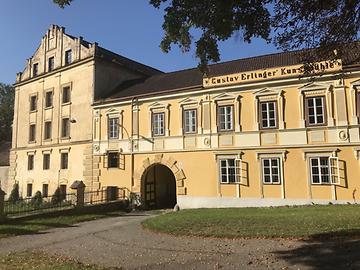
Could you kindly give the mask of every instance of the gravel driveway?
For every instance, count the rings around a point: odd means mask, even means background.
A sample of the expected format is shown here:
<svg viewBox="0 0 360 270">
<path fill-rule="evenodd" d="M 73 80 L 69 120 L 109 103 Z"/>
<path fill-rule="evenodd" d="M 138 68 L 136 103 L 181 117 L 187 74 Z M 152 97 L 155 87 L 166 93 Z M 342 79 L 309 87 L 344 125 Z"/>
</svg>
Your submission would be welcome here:
<svg viewBox="0 0 360 270">
<path fill-rule="evenodd" d="M 85 263 L 96 264 L 108 267 L 121 267 L 125 269 L 360 269 L 360 240 L 333 242 L 305 242 L 289 240 L 242 239 L 238 240 L 188 237 L 175 237 L 163 234 L 152 233 L 141 228 L 141 221 L 152 215 L 147 213 L 137 213 L 123 216 L 81 223 L 67 228 L 60 228 L 48 230 L 36 235 L 29 235 L 0 239 L 0 256 L 13 252 L 29 250 L 41 250 L 53 254 L 71 257 Z"/>
</svg>

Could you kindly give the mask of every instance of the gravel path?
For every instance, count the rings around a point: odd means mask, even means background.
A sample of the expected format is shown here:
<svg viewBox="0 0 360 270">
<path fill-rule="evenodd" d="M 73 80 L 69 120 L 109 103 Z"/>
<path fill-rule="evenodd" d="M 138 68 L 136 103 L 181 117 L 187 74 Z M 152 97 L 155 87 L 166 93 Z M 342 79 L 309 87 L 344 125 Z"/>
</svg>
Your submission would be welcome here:
<svg viewBox="0 0 360 270">
<path fill-rule="evenodd" d="M 269 240 L 259 239 L 240 240 L 187 237 L 175 237 L 163 234 L 157 234 L 142 229 L 140 223 L 151 215 L 146 213 L 137 213 L 124 216 L 104 219 L 77 224 L 72 227 L 48 230 L 36 235 L 29 235 L 0 239 L 0 256 L 13 252 L 29 250 L 40 250 L 61 256 L 71 257 L 85 263 L 96 264 L 108 267 L 118 267 L 126 269 L 360 269 L 360 241 L 356 240 L 343 242 L 304 242 L 288 240 Z"/>
</svg>

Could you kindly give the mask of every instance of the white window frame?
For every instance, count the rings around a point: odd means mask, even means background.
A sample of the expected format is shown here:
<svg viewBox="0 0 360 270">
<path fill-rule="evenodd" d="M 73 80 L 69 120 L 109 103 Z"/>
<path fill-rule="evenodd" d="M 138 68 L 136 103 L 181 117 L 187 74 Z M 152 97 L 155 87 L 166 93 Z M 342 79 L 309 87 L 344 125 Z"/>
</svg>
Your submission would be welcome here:
<svg viewBox="0 0 360 270">
<path fill-rule="evenodd" d="M 151 123 L 152 127 L 152 135 L 155 136 L 164 136 L 165 134 L 165 112 L 153 112 L 152 115 L 152 119 Z"/>
<path fill-rule="evenodd" d="M 314 185 L 339 185 L 340 183 L 340 174 L 339 163 L 339 159 L 338 157 L 328 156 L 315 156 L 313 157 L 309 157 L 309 162 L 310 174 L 311 184 Z M 322 180 L 323 176 L 321 169 L 321 168 L 325 166 L 320 164 L 320 159 L 323 158 L 327 158 L 328 162 L 326 166 L 328 170 L 328 175 L 329 181 L 327 182 Z M 313 179 L 314 181 L 313 175 L 314 177 L 313 171 L 312 160 L 316 160 L 315 159 L 319 162 L 318 163 L 317 167 L 319 171 L 319 183 L 314 182 Z"/>
<path fill-rule="evenodd" d="M 309 126 L 318 125 L 324 125 L 326 122 L 326 118 L 325 120 L 326 115 L 325 106 L 325 97 L 323 96 L 315 96 L 311 97 L 306 97 L 305 99 L 307 111 L 307 116 L 308 124 Z M 322 113 L 320 114 L 317 113 L 317 109 L 316 100 L 319 99 L 321 100 L 321 107 Z M 313 104 L 314 114 L 312 115 L 310 115 L 310 107 L 308 103 L 309 100 L 313 100 Z M 310 116 L 313 116 L 315 121 L 314 123 L 310 123 Z M 318 122 L 318 116 L 322 116 L 323 121 L 322 122 Z"/>
<path fill-rule="evenodd" d="M 277 102 L 272 100 L 273 101 L 260 101 L 259 103 L 259 107 L 260 121 L 260 127 L 263 129 L 271 129 L 276 128 L 278 127 L 277 118 Z M 274 107 L 274 118 L 270 118 L 270 113 L 269 104 L 272 103 Z M 262 105 L 266 105 L 266 110 L 264 111 L 266 114 L 266 118 L 263 118 L 262 113 L 263 115 Z M 270 123 L 271 119 L 272 121 L 273 119 L 275 124 L 272 126 Z M 266 126 L 263 125 L 263 121 L 265 120 L 266 122 Z"/>
<path fill-rule="evenodd" d="M 108 138 L 111 139 L 119 139 L 119 121 L 120 121 L 119 117 L 109 117 L 108 120 Z"/>
<path fill-rule="evenodd" d="M 219 127 L 219 131 L 233 131 L 234 129 L 234 106 L 232 105 L 220 105 L 222 106 L 218 106 L 218 116 L 219 118 L 218 123 Z M 227 108 L 231 108 L 230 113 L 227 112 Z M 223 127 L 222 128 L 222 123 L 225 126 Z M 228 126 L 230 123 L 230 129 Z"/>
<path fill-rule="evenodd" d="M 218 162 L 219 164 L 219 176 L 220 184 L 238 184 L 242 183 L 242 159 L 238 158 L 219 158 Z M 229 171 L 232 167 L 235 171 L 235 175 L 234 173 L 235 179 L 235 181 L 230 181 L 230 176 Z M 226 181 L 223 181 L 223 177 L 222 170 L 224 167 L 226 170 L 226 175 L 225 173 L 226 179 Z M 229 160 L 234 160 L 234 166 L 230 166 L 229 164 Z M 225 167 L 222 166 L 223 161 L 225 163 Z"/>
<path fill-rule="evenodd" d="M 183 113 L 184 121 L 183 119 L 184 129 L 184 133 L 187 134 L 195 134 L 197 131 L 197 109 L 184 109 Z"/>
<path fill-rule="evenodd" d="M 281 184 L 282 182 L 282 164 L 281 166 L 282 159 L 279 157 L 263 157 L 265 158 L 261 158 L 261 164 L 262 176 L 262 180 L 263 184 Z M 270 174 L 265 174 L 265 167 L 264 162 L 265 160 L 269 160 L 269 166 Z M 277 177 L 278 175 L 278 181 L 274 181 L 273 178 L 273 174 L 272 170 L 273 168 L 277 168 L 278 172 Z M 265 180 L 265 176 L 268 176 L 266 175 L 270 176 L 270 182 L 266 182 Z M 272 160 L 277 160 L 277 166 L 273 166 L 272 164 Z"/>
</svg>

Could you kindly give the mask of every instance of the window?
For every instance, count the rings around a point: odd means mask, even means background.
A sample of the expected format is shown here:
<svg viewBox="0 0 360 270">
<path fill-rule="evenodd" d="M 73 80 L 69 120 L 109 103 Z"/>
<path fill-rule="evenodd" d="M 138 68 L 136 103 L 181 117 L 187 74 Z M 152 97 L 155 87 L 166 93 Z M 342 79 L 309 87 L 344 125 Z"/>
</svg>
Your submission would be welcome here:
<svg viewBox="0 0 360 270">
<path fill-rule="evenodd" d="M 153 113 L 152 116 L 152 126 L 153 136 L 164 136 L 165 134 L 165 129 L 164 124 L 165 113 Z"/>
<path fill-rule="evenodd" d="M 61 137 L 64 138 L 68 138 L 70 135 L 70 122 L 69 118 L 64 118 L 63 117 L 62 122 Z"/>
<path fill-rule="evenodd" d="M 219 131 L 229 131 L 233 130 L 233 106 L 231 105 L 227 105 L 229 106 L 219 106 L 218 109 L 218 119 Z"/>
<path fill-rule="evenodd" d="M 64 185 L 60 185 L 59 187 L 60 193 L 59 195 L 61 196 L 59 196 L 61 201 L 65 200 L 66 199 L 67 187 L 67 186 L 63 184 Z"/>
<path fill-rule="evenodd" d="M 109 139 L 118 139 L 119 137 L 119 118 L 117 118 L 111 117 L 113 118 L 109 118 L 108 123 L 108 135 Z"/>
<path fill-rule="evenodd" d="M 33 184 L 29 183 L 27 185 L 27 197 L 31 197 L 32 195 L 32 185 Z"/>
<path fill-rule="evenodd" d="M 280 174 L 280 158 L 264 158 L 261 160 L 262 168 L 262 173 L 263 183 L 266 184 L 279 184 L 281 179 Z"/>
<path fill-rule="evenodd" d="M 37 97 L 38 96 L 34 95 L 30 97 L 30 111 L 36 111 L 37 107 Z"/>
<path fill-rule="evenodd" d="M 266 102 L 261 102 L 259 103 L 260 109 L 259 115 L 260 117 L 260 127 L 263 129 L 273 128 L 277 128 L 277 120 L 276 101 L 270 101 Z"/>
<path fill-rule="evenodd" d="M 43 170 L 49 170 L 50 168 L 50 154 L 43 154 Z"/>
<path fill-rule="evenodd" d="M 65 86 L 67 87 L 63 87 L 62 92 L 62 104 L 65 104 L 70 102 L 70 86 Z"/>
<path fill-rule="evenodd" d="M 324 156 L 322 157 L 312 157 L 309 159 L 311 171 L 311 180 L 313 184 L 340 184 L 340 178 L 339 159 L 336 157 L 330 157 Z"/>
<path fill-rule="evenodd" d="M 66 170 L 64 169 L 68 169 L 68 153 L 61 153 L 61 160 L 60 164 L 61 163 L 60 165 L 61 169 Z"/>
<path fill-rule="evenodd" d="M 241 170 L 242 172 L 241 165 L 241 160 L 239 159 L 221 159 L 219 160 L 220 170 L 220 182 L 223 183 L 240 183 L 241 181 Z"/>
<path fill-rule="evenodd" d="M 71 50 L 67 50 L 66 52 L 65 50 L 65 65 L 67 65 L 71 64 L 72 60 L 72 52 Z"/>
<path fill-rule="evenodd" d="M 32 74 L 33 72 L 33 77 L 36 77 L 38 74 L 38 63 L 34 63 L 36 64 L 33 64 L 33 71 Z"/>
<path fill-rule="evenodd" d="M 53 93 L 52 91 L 48 91 L 47 93 L 46 91 L 45 98 L 45 108 L 48 108 L 53 106 Z"/>
<path fill-rule="evenodd" d="M 184 133 L 196 133 L 197 127 L 197 111 L 196 109 L 193 109 L 189 110 L 184 110 L 184 119 L 183 123 L 184 127 Z"/>
<path fill-rule="evenodd" d="M 50 57 L 48 60 L 48 71 L 50 72 L 54 70 L 54 57 Z"/>
<path fill-rule="evenodd" d="M 47 121 L 46 123 L 45 121 L 44 128 L 44 140 L 47 140 L 51 139 L 52 133 L 52 123 L 51 121 Z"/>
<path fill-rule="evenodd" d="M 34 156 L 33 154 L 29 154 L 28 157 L 28 170 L 33 170 L 34 168 Z"/>
<path fill-rule="evenodd" d="M 309 97 L 305 99 L 307 123 L 307 125 L 321 125 L 326 124 L 325 119 L 325 99 L 322 95 L 317 97 Z"/>
<path fill-rule="evenodd" d="M 36 138 L 36 125 L 34 124 L 30 124 L 29 131 L 29 142 L 34 142 Z"/>
<path fill-rule="evenodd" d="M 43 197 L 48 197 L 49 196 L 48 191 L 48 184 L 43 184 L 42 187 L 42 193 Z"/>
<path fill-rule="evenodd" d="M 119 166 L 119 153 L 114 152 L 110 152 L 109 154 L 108 152 L 108 168 L 118 168 Z"/>
</svg>

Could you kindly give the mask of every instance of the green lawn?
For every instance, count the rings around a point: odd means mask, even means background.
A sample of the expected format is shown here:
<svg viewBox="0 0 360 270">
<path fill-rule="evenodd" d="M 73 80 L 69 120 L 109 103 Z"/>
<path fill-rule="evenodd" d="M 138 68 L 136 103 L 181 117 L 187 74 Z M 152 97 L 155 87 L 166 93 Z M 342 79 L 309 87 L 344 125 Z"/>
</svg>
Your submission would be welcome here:
<svg viewBox="0 0 360 270">
<path fill-rule="evenodd" d="M 143 222 L 143 227 L 149 229 L 159 232 L 163 232 L 180 236 L 184 235 L 193 236 L 235 238 L 315 238 L 356 237 L 360 237 L 360 206 L 356 205 L 329 205 L 325 206 L 282 207 L 264 208 L 235 208 L 213 209 L 200 209 L 182 210 L 178 212 L 172 212 L 151 218 Z"/>
<path fill-rule="evenodd" d="M 0 224 L 0 238 L 11 236 L 36 233 L 39 231 L 51 228 L 62 227 L 69 227 L 76 223 L 103 218 L 115 216 L 119 216 L 124 214 L 124 212 L 118 211 L 111 212 L 107 212 L 84 214 L 78 213 L 62 215 L 57 216 L 53 217 L 38 217 L 30 218 L 23 220 L 19 220 L 15 219 L 4 224 Z"/>
<path fill-rule="evenodd" d="M 117 269 L 115 268 L 104 268 L 92 265 L 86 265 L 82 264 L 70 259 L 57 256 L 51 256 L 43 253 L 37 252 L 29 252 L 25 253 L 17 253 L 8 255 L 0 258 L 0 270 L 18 270 L 16 269 L 37 270 L 94 270 Z"/>
</svg>

